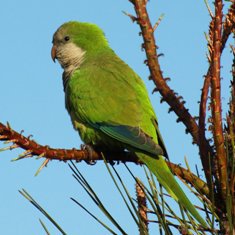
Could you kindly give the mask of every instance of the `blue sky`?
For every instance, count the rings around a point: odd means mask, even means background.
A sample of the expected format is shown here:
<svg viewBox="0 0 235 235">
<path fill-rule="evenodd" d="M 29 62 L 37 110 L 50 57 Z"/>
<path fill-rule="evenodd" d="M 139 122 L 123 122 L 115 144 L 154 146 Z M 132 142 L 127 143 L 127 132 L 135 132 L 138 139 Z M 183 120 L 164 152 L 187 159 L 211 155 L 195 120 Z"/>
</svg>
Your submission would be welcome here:
<svg viewBox="0 0 235 235">
<path fill-rule="evenodd" d="M 9 0 L 0 2 L 1 51 L 0 106 L 0 121 L 4 123 L 9 122 L 14 129 L 19 131 L 24 130 L 25 135 L 32 134 L 34 139 L 41 144 L 61 148 L 80 148 L 81 142 L 77 134 L 73 129 L 68 115 L 64 107 L 64 96 L 61 78 L 62 71 L 58 63 L 54 64 L 50 57 L 51 42 L 54 31 L 63 23 L 70 20 L 92 22 L 99 25 L 104 31 L 112 47 L 120 57 L 130 65 L 146 82 L 150 95 L 154 84 L 147 79 L 149 75 L 148 69 L 143 63 L 145 55 L 141 50 L 142 37 L 138 36 L 139 30 L 138 25 L 134 24 L 121 11 L 125 11 L 134 14 L 132 5 L 126 0 L 112 1 L 108 0 L 94 1 L 71 0 L 65 1 L 60 0 L 52 1 Z M 47 220 L 18 193 L 19 189 L 24 188 L 36 198 L 41 204 L 69 234 L 109 234 L 105 230 L 72 202 L 69 197 L 75 197 L 97 215 L 101 214 L 72 177 L 67 164 L 55 161 L 50 163 L 47 168 L 42 171 L 38 177 L 33 177 L 42 160 L 29 159 L 16 162 L 9 161 L 18 155 L 21 150 L 0 153 L 0 225 L 2 234 L 44 234 L 37 218 L 42 218 L 53 234 L 58 234 Z M 203 33 L 207 31 L 209 19 L 208 13 L 203 1 L 192 1 L 184 0 L 176 1 L 164 0 L 152 1 L 147 5 L 153 23 L 162 13 L 166 15 L 155 33 L 160 52 L 165 54 L 159 59 L 165 76 L 171 78 L 169 85 L 187 100 L 186 105 L 194 116 L 198 114 L 198 103 L 204 75 L 208 66 L 206 58 L 206 41 Z M 159 120 L 160 128 L 172 162 L 183 163 L 185 155 L 193 169 L 195 164 L 199 164 L 197 147 L 191 144 L 191 137 L 185 134 L 183 123 L 176 124 L 176 116 L 172 113 L 168 115 L 168 104 L 160 104 L 160 94 L 155 94 L 150 96 Z M 104 200 L 107 205 L 129 234 L 137 234 L 137 229 L 128 214 L 106 171 L 104 164 L 100 162 L 93 167 L 81 162 L 77 165 Z M 228 72 L 230 68 L 226 66 L 230 62 L 228 53 L 224 55 L 223 80 L 223 87 L 228 88 L 230 76 Z M 134 196 L 133 182 L 122 166 L 117 166 Z M 141 167 L 129 164 L 137 176 L 143 176 Z M 227 103 L 227 94 L 223 93 L 224 103 Z M 0 148 L 4 146 L 0 142 Z"/>
</svg>

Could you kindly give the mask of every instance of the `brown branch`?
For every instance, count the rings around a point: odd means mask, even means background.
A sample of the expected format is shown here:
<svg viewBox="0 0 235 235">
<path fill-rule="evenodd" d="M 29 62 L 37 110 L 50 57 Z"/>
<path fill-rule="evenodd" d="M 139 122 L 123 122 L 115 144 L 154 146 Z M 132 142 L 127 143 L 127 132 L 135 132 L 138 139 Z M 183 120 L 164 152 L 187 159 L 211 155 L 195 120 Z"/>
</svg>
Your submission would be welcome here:
<svg viewBox="0 0 235 235">
<path fill-rule="evenodd" d="M 206 168 L 203 167 L 208 180 L 207 182 L 209 186 L 210 189 L 212 189 L 213 176 L 212 176 L 214 168 L 213 170 L 209 165 L 210 164 L 210 166 L 212 162 L 213 152 L 211 151 L 209 152 L 207 151 L 211 149 L 207 147 L 207 142 L 205 141 L 206 137 L 206 113 L 208 96 L 209 90 L 211 83 L 211 63 L 208 70 L 208 71 L 205 77 L 203 86 L 201 94 L 201 99 L 199 109 L 199 147 L 200 157 L 202 162 L 205 161 L 208 165 L 206 165 Z M 212 53 L 213 45 L 213 37 L 214 23 L 213 18 L 212 20 L 209 27 L 208 50 L 209 51 L 208 58 L 210 64 L 211 62 Z M 205 158 L 209 160 L 209 162 L 203 159 L 205 159 Z"/>
<path fill-rule="evenodd" d="M 232 73 L 231 90 L 231 96 L 229 104 L 229 115 L 231 120 L 234 124 L 230 127 L 231 131 L 232 129 L 234 133 L 235 131 L 235 47 L 231 46 L 231 48 L 233 55 Z M 235 144 L 235 142 L 234 144 L 233 147 Z"/>
<path fill-rule="evenodd" d="M 207 151 L 206 153 L 205 143 L 201 140 L 205 139 L 206 121 L 206 114 L 208 95 L 211 82 L 211 61 L 213 45 L 213 37 L 214 25 L 214 21 L 212 20 L 209 27 L 208 49 L 209 53 L 208 58 L 210 65 L 207 73 L 205 77 L 201 95 L 201 98 L 199 110 L 199 139 L 200 145 L 199 143 L 200 154 L 201 156 L 208 155 Z"/>
<path fill-rule="evenodd" d="M 209 159 L 209 157 L 212 158 L 212 151 L 207 151 L 211 149 L 207 147 L 208 144 L 206 140 L 205 132 L 206 128 L 205 124 L 206 116 L 206 111 L 208 95 L 210 84 L 211 78 L 209 73 L 205 78 L 203 87 L 201 95 L 201 99 L 199 111 L 200 115 L 199 116 L 199 149 L 201 161 L 207 163 L 203 166 L 205 173 L 208 179 L 212 179 L 211 175 L 211 171 L 209 166 L 209 162 L 206 160 L 203 159 Z M 207 167 L 204 168 L 204 166 L 205 166 Z M 210 162 L 212 162 L 211 159 Z M 210 182 L 209 180 L 208 183 Z"/>
<path fill-rule="evenodd" d="M 221 51 L 223 50 L 226 44 L 227 40 L 229 37 L 231 33 L 231 32 L 235 33 L 235 2 L 234 0 L 230 7 L 227 14 L 226 14 L 224 23 L 223 24 L 223 31 L 222 40 Z"/>
<path fill-rule="evenodd" d="M 87 150 L 67 149 L 55 149 L 48 146 L 43 146 L 34 141 L 29 138 L 31 137 L 27 137 L 15 131 L 8 126 L 3 125 L 5 124 L 0 123 L 0 141 L 7 141 L 13 143 L 14 148 L 19 147 L 26 151 L 20 155 L 19 159 L 29 157 L 36 156 L 43 157 L 50 160 L 55 160 L 66 161 L 71 160 L 80 161 L 84 160 L 85 161 L 90 161 L 103 160 L 101 154 L 94 151 L 92 153 L 92 158 L 90 158 Z M 119 161 L 126 162 L 132 162 L 139 163 L 139 162 L 136 156 L 130 154 L 122 155 L 119 153 L 112 153 L 112 156 L 106 156 L 107 160 Z M 12 147 L 10 146 L 7 148 L 12 149 Z"/>
<path fill-rule="evenodd" d="M 227 179 L 226 170 L 227 163 L 226 162 L 226 155 L 224 145 L 224 140 L 222 122 L 222 118 L 221 95 L 220 72 L 221 62 L 220 64 L 221 56 L 221 51 L 222 29 L 222 19 L 223 15 L 222 10 L 223 5 L 222 0 L 215 0 L 215 16 L 214 20 L 213 43 L 213 48 L 211 62 L 212 62 L 211 71 L 211 105 L 212 109 L 211 109 L 213 121 L 213 133 L 216 152 L 216 158 L 219 165 L 218 166 L 220 181 L 222 191 L 223 191 L 224 196 L 226 191 L 226 183 Z"/>
<path fill-rule="evenodd" d="M 234 233 L 235 231 L 235 167 L 234 163 L 235 157 L 234 159 L 235 153 L 235 49 L 232 45 L 231 48 L 233 55 L 232 72 L 231 91 L 231 95 L 229 103 L 229 110 L 227 116 L 227 121 L 226 136 L 225 134 L 226 140 L 226 146 L 228 154 L 228 183 L 228 191 L 231 196 L 231 211 L 227 213 L 233 218 Z"/>
<path fill-rule="evenodd" d="M 209 61 L 210 65 L 206 75 L 205 78 L 202 90 L 200 106 L 199 117 L 199 133 L 201 130 L 201 135 L 202 133 L 205 137 L 205 129 L 206 109 L 206 103 L 208 98 L 209 88 L 211 80 L 211 61 L 213 46 L 213 37 L 214 25 L 214 21 L 212 18 L 209 29 L 209 40 L 208 44 L 209 56 Z M 221 54 L 223 50 L 231 33 L 235 31 L 235 2 L 233 2 L 229 9 L 227 14 L 226 15 L 225 20 L 223 26 L 223 31 L 221 49 Z M 199 134 L 199 140 L 203 139 L 204 138 L 200 138 L 200 133 Z"/>
<path fill-rule="evenodd" d="M 147 60 L 147 64 L 150 70 L 151 76 L 153 80 L 157 87 L 155 90 L 158 90 L 162 96 L 164 101 L 165 101 L 170 105 L 170 109 L 174 111 L 178 117 L 178 121 L 182 121 L 185 125 L 187 130 L 192 136 L 195 143 L 199 145 L 199 129 L 197 124 L 195 120 L 191 115 L 188 110 L 185 108 L 184 104 L 176 94 L 167 84 L 164 78 L 159 64 L 156 47 L 155 40 L 152 27 L 146 8 L 146 0 L 133 0 L 131 1 L 134 5 L 137 17 L 137 21 L 140 26 L 144 41 L 144 47 L 146 52 Z M 203 168 L 204 169 L 208 185 L 209 185 L 211 181 L 210 174 L 210 169 L 209 165 L 208 154 L 205 154 L 201 157 Z M 204 143 L 205 153 L 212 152 L 209 143 L 205 138 L 205 136 L 201 136 L 203 143 Z"/>
<path fill-rule="evenodd" d="M 209 189 L 206 183 L 197 176 L 190 171 L 180 166 L 170 162 L 167 162 L 168 166 L 174 174 L 178 176 L 181 180 L 182 179 L 187 183 L 192 185 L 200 194 L 205 195 L 209 200 Z"/>
<path fill-rule="evenodd" d="M 148 1 L 142 0 L 135 0 L 131 1 L 134 5 L 137 17 L 137 21 L 140 26 L 142 34 L 144 41 L 144 47 L 146 52 L 147 60 L 147 64 L 150 70 L 151 77 L 156 85 L 158 90 L 162 96 L 164 100 L 169 104 L 172 109 L 177 115 L 179 118 L 179 120 L 183 122 L 192 136 L 196 144 L 198 144 L 198 128 L 197 124 L 195 120 L 184 106 L 181 100 L 175 95 L 174 91 L 170 89 L 166 82 L 166 79 L 164 79 L 159 63 L 158 58 L 153 30 L 146 8 L 146 2 Z"/>
<path fill-rule="evenodd" d="M 210 65 L 206 74 L 202 90 L 201 97 L 199 112 L 199 146 L 200 156 L 203 157 L 207 157 L 208 155 L 207 150 L 209 149 L 205 146 L 208 144 L 204 141 L 206 138 L 205 132 L 206 128 L 206 113 L 207 103 L 210 85 L 211 85 L 211 69 L 212 65 L 211 62 L 213 47 L 213 40 L 214 22 L 214 18 L 213 18 L 210 24 L 209 30 L 208 49 L 209 53 L 208 58 Z M 225 21 L 223 25 L 223 33 L 222 37 L 221 54 L 225 46 L 230 35 L 235 29 L 235 2 L 233 2 L 229 9 L 227 15 L 226 13 Z M 217 172 L 215 172 L 213 176 L 217 177 Z M 210 153 L 211 158 L 213 153 Z M 211 164 L 214 161 L 210 160 Z M 210 172 L 206 173 L 209 174 Z"/>
<path fill-rule="evenodd" d="M 91 157 L 87 151 L 88 150 L 66 149 L 58 149 L 52 148 L 48 146 L 43 146 L 30 139 L 30 137 L 26 137 L 20 133 L 17 132 L 8 126 L 5 125 L 0 122 L 0 141 L 6 141 L 16 147 L 24 149 L 25 151 L 19 159 L 36 156 L 51 160 L 67 161 L 69 160 L 82 161 L 82 160 L 90 162 L 91 161 L 103 160 L 101 153 L 93 151 Z M 194 186 L 197 191 L 207 196 L 209 195 L 209 190 L 205 182 L 189 171 L 180 166 L 173 163 L 167 162 L 167 163 L 173 174 L 177 175 L 188 183 Z M 137 164 L 141 164 L 136 155 L 132 154 L 134 153 L 126 152 L 118 153 L 116 152 L 105 154 L 107 161 L 128 162 L 132 162 Z M 8 150 L 13 149 L 9 145 Z"/>
</svg>

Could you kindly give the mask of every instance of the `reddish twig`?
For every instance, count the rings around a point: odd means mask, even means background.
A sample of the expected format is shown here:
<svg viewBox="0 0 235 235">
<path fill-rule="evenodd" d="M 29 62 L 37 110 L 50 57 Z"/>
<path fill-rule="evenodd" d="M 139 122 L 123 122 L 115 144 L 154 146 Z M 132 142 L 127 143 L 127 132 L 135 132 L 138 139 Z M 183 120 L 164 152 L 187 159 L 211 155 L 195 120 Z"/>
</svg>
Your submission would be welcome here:
<svg viewBox="0 0 235 235">
<path fill-rule="evenodd" d="M 27 157 L 37 156 L 46 158 L 50 160 L 55 160 L 66 161 L 71 160 L 80 161 L 84 160 L 85 161 L 90 161 L 103 160 L 102 156 L 98 153 L 94 151 L 92 153 L 92 159 L 89 155 L 88 150 L 66 149 L 55 149 L 48 146 L 43 146 L 32 140 L 28 137 L 26 137 L 19 133 L 15 131 L 11 128 L 0 123 L 0 141 L 6 141 L 10 142 L 19 147 L 27 151 L 21 154 L 19 159 Z M 107 156 L 107 160 L 119 161 L 126 162 L 133 162 L 138 163 L 138 159 L 133 155 L 129 154 L 125 155 L 121 155 L 120 153 L 112 153 L 112 157 Z"/>
<path fill-rule="evenodd" d="M 222 10 L 223 5 L 222 0 L 215 0 L 215 16 L 214 20 L 213 43 L 213 48 L 211 62 L 212 62 L 211 71 L 211 105 L 212 109 L 211 109 L 213 121 L 213 133 L 216 152 L 216 158 L 219 165 L 218 167 L 220 180 L 221 188 L 225 196 L 226 188 L 226 183 L 227 179 L 226 170 L 226 155 L 224 145 L 224 140 L 222 122 L 222 115 L 221 98 L 220 75 L 220 71 L 221 63 L 220 65 L 221 55 L 221 51 L 222 29 L 222 19 L 223 15 Z"/>
<path fill-rule="evenodd" d="M 182 121 L 186 126 L 187 130 L 192 136 L 195 143 L 199 145 L 199 129 L 197 124 L 195 120 L 191 115 L 188 110 L 185 108 L 184 104 L 179 97 L 177 97 L 173 90 L 167 85 L 166 80 L 163 76 L 160 67 L 158 59 L 153 30 L 146 8 L 146 0 L 133 0 L 131 1 L 134 5 L 137 16 L 137 21 L 140 26 L 142 33 L 144 41 L 144 47 L 146 52 L 147 60 L 147 64 L 150 70 L 151 77 L 156 85 L 158 90 L 162 96 L 164 101 L 165 101 L 170 105 L 170 109 L 174 111 L 178 117 L 178 121 Z M 210 184 L 209 161 L 206 154 L 202 159 L 202 165 L 206 175 L 207 183 Z M 205 139 L 202 135 L 203 141 L 205 143 L 204 147 L 206 148 L 205 153 L 212 152 L 210 147 L 209 142 Z"/>
<path fill-rule="evenodd" d="M 235 2 L 234 0 L 230 7 L 227 14 L 226 14 L 224 23 L 223 24 L 223 33 L 221 42 L 222 42 L 221 48 L 221 52 L 223 50 L 226 44 L 227 40 L 231 33 L 231 32 L 235 33 Z"/>
<path fill-rule="evenodd" d="M 166 80 L 163 76 L 159 63 L 156 48 L 155 39 L 153 34 L 153 30 L 146 8 L 146 0 L 133 0 L 131 1 L 134 5 L 137 16 L 137 21 L 140 26 L 142 33 L 144 41 L 144 47 L 146 52 L 147 60 L 146 62 L 150 69 L 151 77 L 156 85 L 158 90 L 162 96 L 164 100 L 169 104 L 172 109 L 177 115 L 179 118 L 178 120 L 182 121 L 185 125 L 195 141 L 198 145 L 198 128 L 197 124 L 195 120 L 184 106 L 182 101 L 177 97 L 172 89 L 167 85 Z"/>
<path fill-rule="evenodd" d="M 211 81 L 211 60 L 213 48 L 213 40 L 214 22 L 214 18 L 213 18 L 210 24 L 209 31 L 209 40 L 208 45 L 209 57 L 208 55 L 210 65 L 207 74 L 206 74 L 202 90 L 200 106 L 199 117 L 199 130 L 205 137 L 205 131 L 206 109 L 206 105 L 208 97 L 210 83 Z M 233 2 L 229 9 L 227 14 L 226 15 L 225 20 L 223 26 L 223 31 L 221 49 L 221 54 L 225 46 L 230 35 L 234 30 L 235 32 L 235 2 Z M 200 132 L 199 135 L 200 137 Z M 201 137 L 200 140 L 202 139 Z"/>
<path fill-rule="evenodd" d="M 206 118 L 207 102 L 209 90 L 211 83 L 211 64 L 206 75 L 204 82 L 201 94 L 201 98 L 199 110 L 199 148 L 200 156 L 202 163 L 204 160 L 208 164 L 212 162 L 213 152 L 208 152 L 207 144 L 205 140 L 206 138 Z M 208 50 L 209 51 L 208 58 L 210 64 L 211 62 L 212 53 L 213 47 L 213 37 L 214 23 L 213 18 L 212 20 L 209 27 Z M 207 181 L 211 183 L 209 183 L 209 188 L 212 188 L 213 176 L 212 178 L 211 166 L 207 165 L 206 169 L 204 168 L 205 173 L 207 177 L 210 181 Z M 209 159 L 209 162 L 203 159 L 205 159 L 205 158 Z"/>
<path fill-rule="evenodd" d="M 48 146 L 43 146 L 32 140 L 28 137 L 26 137 L 20 133 L 17 132 L 8 126 L 0 123 L 0 141 L 6 141 L 12 144 L 25 150 L 19 159 L 22 159 L 28 157 L 38 156 L 46 159 L 63 161 L 74 160 L 79 162 L 83 160 L 88 162 L 92 161 L 103 160 L 103 156 L 98 152 L 93 151 L 91 157 L 86 150 L 70 149 L 58 149 L 52 148 Z M 206 183 L 191 172 L 187 170 L 180 166 L 173 163 L 167 162 L 168 165 L 174 174 L 178 176 L 185 181 L 190 184 L 194 186 L 197 191 L 203 194 L 208 196 L 209 191 Z M 107 161 L 127 162 L 131 162 L 141 164 L 138 159 L 134 154 L 127 152 L 118 153 L 116 152 L 105 154 Z M 8 150 L 12 149 L 10 145 Z M 30 155 L 27 154 L 30 153 Z"/>
<path fill-rule="evenodd" d="M 214 22 L 214 18 L 213 18 L 210 24 L 209 30 L 208 49 L 209 53 L 208 58 L 210 65 L 207 74 L 206 74 L 202 90 L 201 97 L 199 113 L 199 149 L 201 158 L 204 157 L 208 157 L 208 153 L 207 152 L 208 148 L 206 146 L 207 142 L 203 141 L 206 137 L 205 138 L 206 122 L 206 115 L 207 103 L 210 85 L 211 85 L 211 62 L 213 47 L 213 40 Z M 226 13 L 225 21 L 223 25 L 223 33 L 222 37 L 221 54 L 225 46 L 229 36 L 235 29 L 235 1 L 230 7 L 227 14 Z M 217 178 L 218 173 L 216 171 L 213 175 Z M 210 172 L 209 171 L 205 174 L 210 174 Z M 211 164 L 214 161 L 210 160 Z M 212 157 L 212 153 L 210 153 L 211 158 Z M 208 169 L 203 169 L 205 170 L 210 170 Z"/>
<path fill-rule="evenodd" d="M 201 99 L 199 111 L 200 115 L 199 116 L 199 148 L 201 160 L 202 162 L 204 161 L 205 162 L 207 161 L 203 159 L 206 158 L 208 158 L 210 155 L 212 158 L 212 152 L 208 152 L 209 147 L 208 149 L 207 142 L 204 140 L 206 139 L 205 135 L 206 125 L 205 127 L 206 119 L 206 111 L 208 95 L 209 90 L 210 86 L 210 82 L 211 78 L 209 73 L 205 78 L 201 95 Z M 211 176 L 210 168 L 208 165 L 205 170 L 204 168 L 205 173 L 208 177 L 209 179 Z"/>
</svg>

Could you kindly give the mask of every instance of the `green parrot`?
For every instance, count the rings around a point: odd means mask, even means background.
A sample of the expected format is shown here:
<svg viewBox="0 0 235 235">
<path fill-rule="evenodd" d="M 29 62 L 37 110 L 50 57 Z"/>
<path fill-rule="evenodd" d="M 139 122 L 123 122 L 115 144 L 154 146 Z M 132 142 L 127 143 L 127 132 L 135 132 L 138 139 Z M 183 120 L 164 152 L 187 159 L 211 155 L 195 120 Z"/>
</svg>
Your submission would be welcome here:
<svg viewBox="0 0 235 235">
<path fill-rule="evenodd" d="M 53 60 L 57 59 L 64 70 L 62 78 L 64 87 L 66 108 L 71 118 L 74 128 L 78 131 L 81 138 L 84 143 L 96 149 L 108 151 L 121 151 L 128 150 L 135 153 L 138 157 L 153 173 L 157 178 L 160 183 L 175 200 L 180 202 L 202 226 L 207 227 L 206 223 L 189 200 L 175 179 L 167 165 L 163 156 L 167 156 L 166 150 L 158 128 L 157 118 L 150 102 L 146 88 L 140 77 L 124 62 L 120 59 L 110 47 L 107 40 L 104 35 L 103 31 L 97 26 L 93 24 L 73 21 L 64 24 L 54 33 L 51 54 Z"/>
</svg>

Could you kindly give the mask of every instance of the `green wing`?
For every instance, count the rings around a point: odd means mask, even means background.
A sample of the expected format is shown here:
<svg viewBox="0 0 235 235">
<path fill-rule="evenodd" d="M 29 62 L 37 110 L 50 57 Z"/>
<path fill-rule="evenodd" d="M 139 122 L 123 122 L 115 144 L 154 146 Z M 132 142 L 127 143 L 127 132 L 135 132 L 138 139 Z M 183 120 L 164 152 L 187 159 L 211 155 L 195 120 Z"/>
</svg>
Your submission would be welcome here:
<svg viewBox="0 0 235 235">
<path fill-rule="evenodd" d="M 73 117 L 77 120 L 93 128 L 97 128 L 106 134 L 133 147 L 155 155 L 162 154 L 158 145 L 158 140 L 155 126 L 152 124 L 156 121 L 156 117 L 150 102 L 145 86 L 140 78 L 122 61 L 116 56 L 109 59 L 105 56 L 106 60 L 98 59 L 94 59 L 94 62 L 85 63 L 81 69 L 76 71 L 71 78 L 66 89 L 66 106 L 70 113 L 73 113 Z"/>
<path fill-rule="evenodd" d="M 116 126 L 112 125 L 113 126 L 102 124 L 99 128 L 100 130 L 109 136 L 125 144 L 136 151 L 140 151 L 155 157 L 155 158 L 159 155 L 163 154 L 163 151 L 161 147 L 153 141 L 151 137 L 147 136 L 139 127 L 133 127 L 121 125 Z"/>
</svg>

